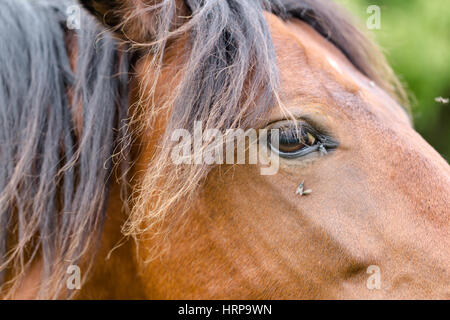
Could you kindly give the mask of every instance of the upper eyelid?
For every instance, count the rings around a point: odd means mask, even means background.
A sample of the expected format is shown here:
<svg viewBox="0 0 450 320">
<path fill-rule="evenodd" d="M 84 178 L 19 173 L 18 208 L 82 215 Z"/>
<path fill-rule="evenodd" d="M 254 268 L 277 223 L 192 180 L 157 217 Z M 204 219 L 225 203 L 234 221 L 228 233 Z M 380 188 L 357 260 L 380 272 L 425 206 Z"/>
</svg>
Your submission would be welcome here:
<svg viewBox="0 0 450 320">
<path fill-rule="evenodd" d="M 299 132 L 303 132 L 303 130 L 307 132 L 311 132 L 313 134 L 320 134 L 320 131 L 318 130 L 312 125 L 306 121 L 302 119 L 298 119 L 300 120 L 283 120 L 277 121 L 266 127 L 269 130 L 277 129 L 281 131 L 288 132 L 288 130 L 292 132 L 296 131 Z M 279 126 L 275 127 L 274 124 L 281 123 L 286 123 L 284 126 L 280 124 Z M 297 126 L 293 123 L 296 122 Z"/>
<path fill-rule="evenodd" d="M 303 114 L 295 113 L 297 114 L 292 114 L 292 117 L 288 117 L 288 118 L 281 116 L 273 119 L 269 121 L 266 125 L 266 127 L 271 125 L 277 122 L 288 121 L 303 121 L 312 123 L 316 123 L 315 122 L 311 116 L 307 114 Z"/>
<path fill-rule="evenodd" d="M 292 122 L 296 121 L 300 121 L 304 120 L 302 118 L 288 119 L 282 118 L 278 118 L 280 119 L 276 119 L 272 120 L 268 123 L 267 123 L 265 127 L 268 128 L 272 126 L 274 124 L 279 122 L 292 121 Z"/>
<path fill-rule="evenodd" d="M 307 115 L 303 115 L 296 118 L 281 118 L 273 120 L 264 127 L 269 130 L 271 129 L 275 129 L 277 128 L 272 128 L 274 124 L 278 123 L 279 122 L 298 122 L 296 123 L 302 122 L 306 125 L 298 127 L 305 127 L 310 130 L 315 134 L 320 134 L 320 135 L 332 138 L 334 137 L 334 135 L 328 128 L 324 126 L 324 124 L 317 121 L 312 117 L 310 117 Z"/>
<path fill-rule="evenodd" d="M 296 128 L 295 123 L 300 124 L 296 127 L 299 128 L 304 127 L 304 124 L 302 124 L 302 122 L 307 123 L 305 124 L 309 126 L 307 122 L 305 120 L 301 119 L 294 119 L 296 120 L 287 119 L 285 120 L 280 120 L 272 122 L 266 126 L 266 129 L 270 130 L 273 129 L 294 129 Z M 285 127 L 281 125 L 282 123 L 286 123 Z M 279 123 L 281 124 L 278 126 L 274 126 Z"/>
</svg>

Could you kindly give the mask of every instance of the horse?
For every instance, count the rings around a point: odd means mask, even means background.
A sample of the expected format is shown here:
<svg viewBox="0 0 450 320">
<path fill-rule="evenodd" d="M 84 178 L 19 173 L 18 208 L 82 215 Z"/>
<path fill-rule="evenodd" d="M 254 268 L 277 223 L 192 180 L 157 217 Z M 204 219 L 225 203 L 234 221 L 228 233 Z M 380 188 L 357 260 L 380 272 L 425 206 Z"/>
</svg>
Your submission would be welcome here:
<svg viewBox="0 0 450 320">
<path fill-rule="evenodd" d="M 450 269 L 449 205 L 450 165 L 413 129 L 407 95 L 380 51 L 342 8 L 328 0 L 80 0 L 1 0 L 0 5 L 0 68 L 0 297 L 7 299 L 449 299 Z M 173 163 L 171 156 L 180 145 L 172 133 L 179 129 L 191 134 L 197 123 L 226 135 L 227 130 L 271 130 L 276 138 L 258 147 L 272 150 L 269 163 L 277 163 L 277 172 L 267 175 L 260 172 L 265 163 L 208 163 L 204 161 Z M 202 135 L 198 146 L 203 150 L 221 145 Z"/>
</svg>

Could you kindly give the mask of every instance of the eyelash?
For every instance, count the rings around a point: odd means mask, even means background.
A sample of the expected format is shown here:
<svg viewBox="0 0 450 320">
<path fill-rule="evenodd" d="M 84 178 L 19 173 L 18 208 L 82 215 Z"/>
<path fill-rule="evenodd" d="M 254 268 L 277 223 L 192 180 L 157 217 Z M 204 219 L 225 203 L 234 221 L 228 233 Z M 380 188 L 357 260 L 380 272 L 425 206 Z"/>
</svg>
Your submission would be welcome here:
<svg viewBox="0 0 450 320">
<path fill-rule="evenodd" d="M 292 127 L 284 128 L 280 128 L 280 131 L 279 136 L 280 142 L 287 143 L 295 143 L 299 141 L 303 142 L 307 141 L 303 138 L 307 138 L 307 133 L 309 132 L 303 128 L 305 127 L 301 127 L 295 128 L 293 125 Z"/>
</svg>

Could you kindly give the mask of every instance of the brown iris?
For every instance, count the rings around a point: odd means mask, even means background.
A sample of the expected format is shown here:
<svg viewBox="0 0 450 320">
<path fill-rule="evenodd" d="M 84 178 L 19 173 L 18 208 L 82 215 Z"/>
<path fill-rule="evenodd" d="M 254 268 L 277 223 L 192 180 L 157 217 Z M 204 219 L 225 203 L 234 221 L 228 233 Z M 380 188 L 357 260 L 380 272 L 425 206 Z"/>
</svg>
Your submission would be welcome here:
<svg viewBox="0 0 450 320">
<path fill-rule="evenodd" d="M 279 144 L 278 148 L 280 152 L 287 153 L 293 153 L 306 148 L 314 145 L 317 139 L 309 132 L 305 132 L 304 128 L 298 127 L 300 128 L 293 128 L 289 127 L 287 128 L 280 128 L 279 137 Z"/>
</svg>

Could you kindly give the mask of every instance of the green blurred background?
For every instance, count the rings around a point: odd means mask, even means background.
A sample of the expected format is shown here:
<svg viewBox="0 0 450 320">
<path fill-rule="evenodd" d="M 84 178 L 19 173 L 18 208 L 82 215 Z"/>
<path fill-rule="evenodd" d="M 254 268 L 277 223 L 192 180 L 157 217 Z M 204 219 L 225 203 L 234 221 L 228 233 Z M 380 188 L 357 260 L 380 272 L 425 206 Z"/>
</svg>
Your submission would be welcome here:
<svg viewBox="0 0 450 320">
<path fill-rule="evenodd" d="M 415 128 L 446 160 L 450 161 L 450 103 L 444 104 L 435 101 L 436 97 L 450 98 L 450 0 L 334 0 L 351 11 L 365 28 L 367 20 L 371 14 L 366 12 L 369 5 L 376 5 L 380 6 L 381 29 L 370 30 L 385 52 L 389 62 L 400 79 L 406 86 L 408 92 L 412 97 L 412 108 Z"/>
</svg>

